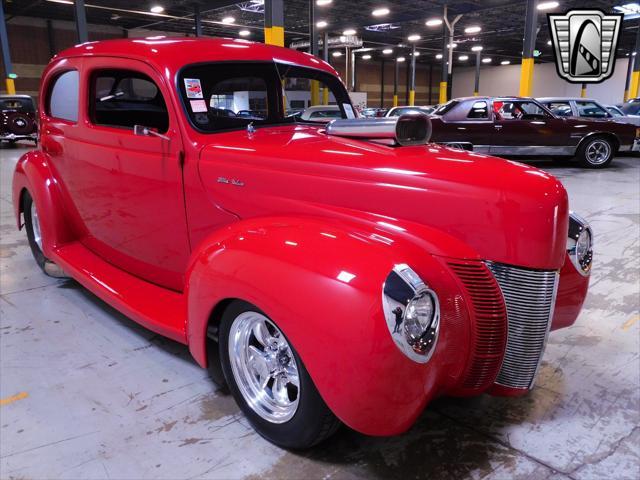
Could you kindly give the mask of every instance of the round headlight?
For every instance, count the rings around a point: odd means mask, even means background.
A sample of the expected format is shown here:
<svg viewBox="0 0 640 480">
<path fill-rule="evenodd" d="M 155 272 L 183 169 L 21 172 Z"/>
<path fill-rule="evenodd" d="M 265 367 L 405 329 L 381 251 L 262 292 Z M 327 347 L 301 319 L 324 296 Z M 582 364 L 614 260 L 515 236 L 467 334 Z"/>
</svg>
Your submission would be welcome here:
<svg viewBox="0 0 640 480">
<path fill-rule="evenodd" d="M 404 313 L 404 331 L 407 342 L 418 352 L 423 351 L 426 347 L 429 340 L 430 328 L 434 320 L 435 308 L 434 300 L 429 293 L 424 292 L 410 300 Z"/>
<path fill-rule="evenodd" d="M 572 212 L 570 215 L 567 249 L 567 253 L 577 270 L 584 275 L 588 275 L 590 271 L 593 257 L 593 249 L 592 230 L 586 221 L 581 217 Z"/>
<path fill-rule="evenodd" d="M 398 264 L 388 275 L 383 288 L 383 308 L 388 328 L 394 342 L 403 353 L 413 360 L 420 363 L 426 363 L 432 355 L 439 331 L 439 305 L 437 296 L 433 290 L 429 289 L 423 280 L 407 264 Z"/>
</svg>

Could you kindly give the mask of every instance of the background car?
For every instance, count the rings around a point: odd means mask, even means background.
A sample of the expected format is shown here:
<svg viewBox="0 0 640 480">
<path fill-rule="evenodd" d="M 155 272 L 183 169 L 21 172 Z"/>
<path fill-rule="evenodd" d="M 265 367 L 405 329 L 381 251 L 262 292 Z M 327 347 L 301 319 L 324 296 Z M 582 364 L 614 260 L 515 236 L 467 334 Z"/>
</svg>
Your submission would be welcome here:
<svg viewBox="0 0 640 480">
<path fill-rule="evenodd" d="M 577 157 L 583 167 L 600 168 L 608 165 L 617 151 L 640 151 L 639 132 L 633 125 L 597 119 L 559 118 L 533 98 L 513 97 L 465 97 L 452 100 L 440 106 L 431 116 L 433 132 L 431 138 L 433 142 L 446 144 L 479 152 L 502 156 L 551 156 L 561 158 Z"/>
<path fill-rule="evenodd" d="M 387 109 L 381 108 L 365 108 L 360 111 L 360 116 L 367 118 L 376 117 L 384 117 L 387 111 Z"/>
<path fill-rule="evenodd" d="M 612 105 L 604 105 L 608 112 L 611 113 L 616 121 L 618 117 L 623 117 L 626 123 L 631 123 L 637 126 L 640 126 L 640 115 L 629 115 L 624 113 L 618 106 Z"/>
<path fill-rule="evenodd" d="M 623 113 L 627 115 L 640 115 L 640 98 L 633 98 L 620 105 L 618 105 Z"/>
<path fill-rule="evenodd" d="M 615 115 L 604 105 L 594 99 L 582 98 L 544 97 L 542 98 L 537 98 L 538 102 L 545 106 L 555 115 L 559 117 L 571 117 L 593 119 L 604 119 L 624 123 L 630 123 L 636 125 L 640 125 L 640 116 L 636 117 L 630 117 L 621 112 Z"/>
<path fill-rule="evenodd" d="M 37 127 L 35 103 L 31 97 L 27 95 L 0 95 L 0 141 L 6 142 L 13 144 L 20 140 L 30 140 L 37 144 Z"/>
<path fill-rule="evenodd" d="M 300 115 L 299 120 L 306 121 L 328 123 L 329 121 L 342 118 L 341 109 L 336 105 L 321 105 L 319 106 L 313 106 L 308 108 Z"/>
<path fill-rule="evenodd" d="M 411 113 L 422 113 L 428 115 L 432 113 L 436 109 L 429 106 L 399 106 L 391 108 L 386 114 L 385 117 L 397 117 L 404 114 Z"/>
</svg>

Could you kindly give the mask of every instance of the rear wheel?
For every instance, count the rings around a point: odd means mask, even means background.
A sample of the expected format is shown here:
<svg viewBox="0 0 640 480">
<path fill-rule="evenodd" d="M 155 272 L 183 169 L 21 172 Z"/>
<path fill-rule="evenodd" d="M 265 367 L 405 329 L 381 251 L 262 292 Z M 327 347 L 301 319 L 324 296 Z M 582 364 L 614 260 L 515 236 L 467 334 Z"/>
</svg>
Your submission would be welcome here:
<svg viewBox="0 0 640 480">
<path fill-rule="evenodd" d="M 615 151 L 615 147 L 613 143 L 609 138 L 601 136 L 597 136 L 583 142 L 578 149 L 577 156 L 582 166 L 588 168 L 603 168 L 608 166 L 612 161 Z"/>
<path fill-rule="evenodd" d="M 25 227 L 29 244 L 32 254 L 37 264 L 43 271 L 47 275 L 58 278 L 62 278 L 66 277 L 63 271 L 52 261 L 47 258 L 43 252 L 43 245 L 40 218 L 35 203 L 28 191 L 23 194 L 23 211 L 25 223 Z"/>
<path fill-rule="evenodd" d="M 340 423 L 324 402 L 296 351 L 275 323 L 256 307 L 246 302 L 236 301 L 229 305 L 223 314 L 220 326 L 220 359 L 226 381 L 236 401 L 257 432 L 271 442 L 285 448 L 300 449 L 308 448 L 327 438 L 336 431 Z"/>
</svg>

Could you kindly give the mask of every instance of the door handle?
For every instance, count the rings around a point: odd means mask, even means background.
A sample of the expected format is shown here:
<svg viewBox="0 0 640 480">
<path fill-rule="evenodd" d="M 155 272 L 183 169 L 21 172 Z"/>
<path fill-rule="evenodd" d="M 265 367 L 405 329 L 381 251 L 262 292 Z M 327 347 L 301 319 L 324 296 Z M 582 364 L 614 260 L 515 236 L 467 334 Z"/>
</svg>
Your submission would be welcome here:
<svg viewBox="0 0 640 480">
<path fill-rule="evenodd" d="M 497 131 L 498 130 L 502 129 L 502 125 L 494 125 L 494 127 Z"/>
</svg>

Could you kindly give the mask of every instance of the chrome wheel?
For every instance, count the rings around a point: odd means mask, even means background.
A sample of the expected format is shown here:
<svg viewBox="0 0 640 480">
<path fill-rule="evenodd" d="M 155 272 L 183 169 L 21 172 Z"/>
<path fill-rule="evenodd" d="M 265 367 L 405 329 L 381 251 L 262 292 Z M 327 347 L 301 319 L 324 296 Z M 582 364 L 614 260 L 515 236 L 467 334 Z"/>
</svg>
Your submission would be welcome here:
<svg viewBox="0 0 640 480">
<path fill-rule="evenodd" d="M 609 158 L 611 154 L 611 147 L 609 143 L 604 140 L 597 139 L 590 143 L 586 150 L 585 155 L 588 162 L 593 165 L 598 165 L 606 162 Z"/>
<path fill-rule="evenodd" d="M 42 238 L 40 224 L 38 215 L 36 207 L 34 201 L 31 204 L 30 212 L 32 228 L 33 230 L 34 240 L 39 249 L 42 251 L 43 248 L 42 243 Z"/>
<path fill-rule="evenodd" d="M 235 381 L 245 401 L 259 416 L 268 421 L 277 424 L 286 422 L 292 418 L 296 412 L 300 396 L 300 384 L 297 364 L 290 346 L 281 331 L 265 316 L 255 311 L 246 311 L 235 318 L 230 328 L 228 348 L 231 367 Z"/>
</svg>

